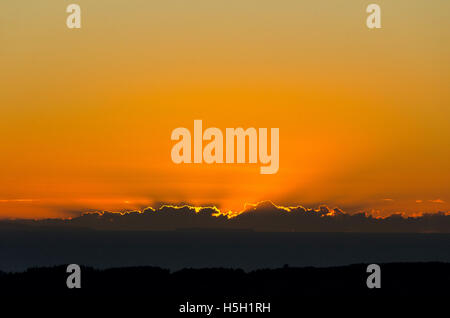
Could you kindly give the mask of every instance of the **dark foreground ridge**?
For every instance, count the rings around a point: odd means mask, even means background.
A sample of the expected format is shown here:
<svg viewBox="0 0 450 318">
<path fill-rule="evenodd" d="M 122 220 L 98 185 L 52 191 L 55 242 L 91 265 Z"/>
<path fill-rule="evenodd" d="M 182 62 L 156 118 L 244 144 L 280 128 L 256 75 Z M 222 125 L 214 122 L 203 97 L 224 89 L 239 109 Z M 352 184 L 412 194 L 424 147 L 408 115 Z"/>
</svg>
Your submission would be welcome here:
<svg viewBox="0 0 450 318">
<path fill-rule="evenodd" d="M 325 296 L 329 297 L 370 296 L 425 296 L 450 296 L 450 263 L 431 263 L 393 263 L 381 264 L 381 289 L 369 289 L 366 284 L 367 277 L 371 274 L 366 272 L 367 264 L 358 264 L 338 267 L 318 268 L 311 267 L 295 268 L 286 265 L 282 268 L 274 269 L 264 269 L 247 272 L 240 269 L 212 268 L 198 269 L 185 269 L 174 272 L 157 267 L 129 267 L 98 270 L 91 267 L 81 267 L 81 289 L 67 289 L 66 279 L 70 274 L 66 273 L 66 266 L 32 268 L 20 273 L 10 273 L 0 272 L 0 295 L 89 295 L 93 296 L 118 295 L 122 297 L 142 295 L 151 296 L 244 296 L 306 296 L 310 297 Z"/>
</svg>

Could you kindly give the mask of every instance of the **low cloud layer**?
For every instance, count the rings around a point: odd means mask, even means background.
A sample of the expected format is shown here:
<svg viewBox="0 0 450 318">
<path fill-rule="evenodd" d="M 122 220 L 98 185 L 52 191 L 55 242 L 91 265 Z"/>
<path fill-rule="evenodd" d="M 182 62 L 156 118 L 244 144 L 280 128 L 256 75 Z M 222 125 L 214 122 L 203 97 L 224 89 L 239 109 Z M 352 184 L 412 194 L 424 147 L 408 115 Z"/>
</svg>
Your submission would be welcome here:
<svg viewBox="0 0 450 318">
<path fill-rule="evenodd" d="M 332 209 L 326 206 L 321 206 L 316 209 L 311 209 L 300 206 L 288 207 L 278 206 L 269 201 L 256 204 L 248 204 L 243 211 L 237 212 L 227 211 L 221 211 L 215 207 L 208 207 L 176 206 L 164 205 L 157 209 L 149 207 L 141 211 L 117 212 L 92 212 L 70 219 L 18 220 L 0 221 L 0 229 L 47 228 L 61 229 L 74 228 L 81 228 L 99 230 L 191 230 L 195 229 L 210 230 L 238 230 L 271 231 L 331 232 L 391 232 L 450 233 L 450 212 L 432 213 L 414 217 L 405 217 L 399 214 L 395 214 L 385 218 L 376 218 L 367 213 L 349 214 L 338 208 Z"/>
</svg>

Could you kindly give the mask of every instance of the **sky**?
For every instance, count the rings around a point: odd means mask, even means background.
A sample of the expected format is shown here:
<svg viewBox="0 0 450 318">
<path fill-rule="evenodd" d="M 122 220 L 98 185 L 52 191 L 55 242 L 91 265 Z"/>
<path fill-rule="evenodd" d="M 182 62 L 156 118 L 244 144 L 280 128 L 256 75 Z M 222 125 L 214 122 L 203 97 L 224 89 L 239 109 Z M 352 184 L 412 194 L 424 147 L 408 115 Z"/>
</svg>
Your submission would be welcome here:
<svg viewBox="0 0 450 318">
<path fill-rule="evenodd" d="M 86 1 L 17 0 L 0 2 L 0 218 L 70 217 L 89 210 L 115 210 L 138 209 L 163 203 L 202 205 L 215 205 L 224 210 L 243 210 L 244 204 L 270 200 L 278 205 L 316 207 L 323 204 L 350 212 L 366 211 L 378 216 L 401 212 L 407 215 L 450 210 L 450 124 L 450 2 L 443 0 L 352 1 L 244 0 L 148 1 L 128 0 Z M 174 164 L 171 159 L 171 131 L 180 126 L 192 130 L 195 119 L 202 119 L 204 127 L 280 128 L 280 164 L 278 174 L 260 175 L 259 164 Z M 370 30 L 366 27 L 366 6 L 373 1 L 381 6 L 382 29 Z M 66 5 L 77 2 L 81 7 L 82 29 L 66 28 Z"/>
</svg>

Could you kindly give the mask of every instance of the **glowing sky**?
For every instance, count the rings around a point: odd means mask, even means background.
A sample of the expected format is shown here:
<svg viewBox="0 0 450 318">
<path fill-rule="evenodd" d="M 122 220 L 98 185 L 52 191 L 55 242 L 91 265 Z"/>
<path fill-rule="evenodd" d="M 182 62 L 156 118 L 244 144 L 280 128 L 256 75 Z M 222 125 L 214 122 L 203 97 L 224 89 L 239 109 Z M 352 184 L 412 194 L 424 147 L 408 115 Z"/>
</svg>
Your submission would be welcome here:
<svg viewBox="0 0 450 318">
<path fill-rule="evenodd" d="M 68 216 L 86 209 L 131 209 L 164 202 L 177 203 L 212 204 L 229 209 L 241 210 L 245 202 L 271 200 L 279 204 L 313 206 L 324 203 L 352 212 L 362 210 L 383 214 L 397 212 L 446 211 L 450 209 L 450 89 L 450 2 L 418 0 L 376 1 L 382 8 L 382 30 L 369 30 L 365 25 L 367 1 L 285 1 L 251 0 L 141 1 L 136 0 L 76 1 L 82 7 L 82 30 L 67 30 L 65 7 L 75 1 L 16 1 L 0 2 L 0 217 L 31 217 Z M 280 169 L 276 175 L 260 175 L 258 165 L 175 165 L 171 160 L 171 131 L 177 127 L 193 128 L 193 119 L 202 119 L 205 127 L 280 127 Z"/>
</svg>

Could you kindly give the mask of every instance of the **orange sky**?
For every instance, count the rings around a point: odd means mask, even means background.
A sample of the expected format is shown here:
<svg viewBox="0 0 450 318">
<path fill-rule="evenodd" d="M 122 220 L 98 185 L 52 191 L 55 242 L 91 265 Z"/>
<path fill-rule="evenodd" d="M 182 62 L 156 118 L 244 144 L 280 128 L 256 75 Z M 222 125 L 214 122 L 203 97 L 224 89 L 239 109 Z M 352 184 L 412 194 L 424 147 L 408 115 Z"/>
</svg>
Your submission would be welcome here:
<svg viewBox="0 0 450 318">
<path fill-rule="evenodd" d="M 450 139 L 450 26 L 448 1 L 377 1 L 382 7 L 382 30 L 369 30 L 365 25 L 367 1 L 193 1 L 75 1 L 82 7 L 82 30 L 68 30 L 65 24 L 67 1 L 22 1 L 0 4 L 0 193 L 0 217 L 63 217 L 93 209 L 132 209 L 165 202 L 175 203 L 214 204 L 227 209 L 241 210 L 245 202 L 271 200 L 278 204 L 316 206 L 323 203 L 353 212 L 363 210 L 383 215 L 396 212 L 446 211 L 450 209 L 450 149 L 447 144 Z M 193 119 L 202 119 L 204 127 L 280 128 L 280 169 L 276 175 L 260 175 L 258 165 L 175 165 L 171 160 L 171 131 L 179 126 L 193 129 Z"/>
</svg>

